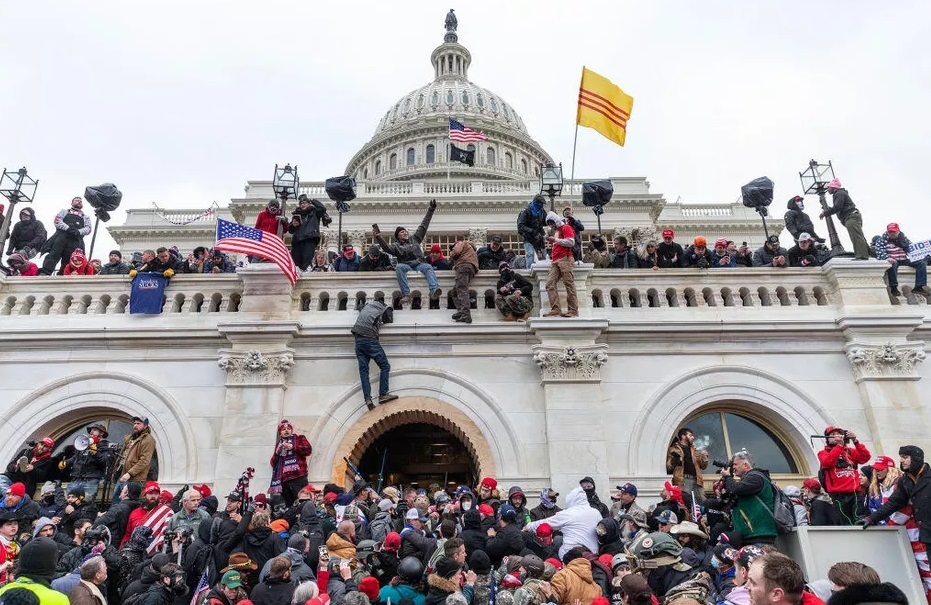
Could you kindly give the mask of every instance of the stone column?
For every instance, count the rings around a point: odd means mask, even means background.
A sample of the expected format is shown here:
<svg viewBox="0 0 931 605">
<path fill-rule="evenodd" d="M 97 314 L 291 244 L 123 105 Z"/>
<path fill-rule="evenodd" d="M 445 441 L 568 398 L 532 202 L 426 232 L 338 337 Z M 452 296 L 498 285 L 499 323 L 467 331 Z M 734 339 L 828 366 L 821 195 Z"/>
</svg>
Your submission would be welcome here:
<svg viewBox="0 0 931 605">
<path fill-rule="evenodd" d="M 216 429 L 217 451 L 215 490 L 220 493 L 233 488 L 241 473 L 251 464 L 256 470 L 253 493 L 267 489 L 270 477 L 269 459 L 275 445 L 277 425 L 281 419 L 288 372 L 293 364 L 293 350 L 288 347 L 299 330 L 299 322 L 290 319 L 291 286 L 284 274 L 273 264 L 258 264 L 237 272 L 243 283 L 242 303 L 235 322 L 219 324 L 218 329 L 231 345 L 219 351 L 218 366 L 226 372 L 226 391 L 223 417 Z"/>
<path fill-rule="evenodd" d="M 541 343 L 532 347 L 534 361 L 540 370 L 543 384 L 549 470 L 552 485 L 562 494 L 578 485 L 579 480 L 586 475 L 593 476 L 603 501 L 608 501 L 608 479 L 609 469 L 600 402 L 605 398 L 601 389 L 601 367 L 608 361 L 607 344 L 596 344 L 596 340 L 609 327 L 606 319 L 551 319 L 531 319 L 530 327 Z"/>
</svg>

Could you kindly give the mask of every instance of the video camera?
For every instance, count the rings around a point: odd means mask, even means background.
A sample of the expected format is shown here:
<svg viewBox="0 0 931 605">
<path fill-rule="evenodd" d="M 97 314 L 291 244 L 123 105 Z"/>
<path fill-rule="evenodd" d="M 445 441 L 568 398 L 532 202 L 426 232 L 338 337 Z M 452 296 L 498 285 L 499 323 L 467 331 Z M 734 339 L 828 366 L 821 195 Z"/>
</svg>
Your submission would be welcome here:
<svg viewBox="0 0 931 605">
<path fill-rule="evenodd" d="M 183 543 L 190 543 L 193 533 L 192 529 L 188 527 L 183 527 L 175 530 L 166 530 L 164 533 L 165 543 L 168 544 L 176 540 Z"/>
</svg>

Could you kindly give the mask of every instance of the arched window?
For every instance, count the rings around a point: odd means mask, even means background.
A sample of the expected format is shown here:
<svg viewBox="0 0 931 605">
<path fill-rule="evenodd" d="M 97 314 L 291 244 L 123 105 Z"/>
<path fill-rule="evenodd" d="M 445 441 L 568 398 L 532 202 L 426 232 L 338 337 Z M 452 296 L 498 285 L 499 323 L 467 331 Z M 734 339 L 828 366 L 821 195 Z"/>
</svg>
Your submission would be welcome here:
<svg viewBox="0 0 931 605">
<path fill-rule="evenodd" d="M 486 164 L 490 166 L 496 166 L 496 155 L 494 147 L 488 147 L 486 150 Z"/>
<path fill-rule="evenodd" d="M 505 167 L 510 170 L 513 170 L 514 167 L 513 158 L 512 154 L 510 152 L 506 152 L 505 155 Z"/>
<path fill-rule="evenodd" d="M 397 155 L 396 153 L 392 153 L 389 158 L 389 170 L 395 170 L 397 167 Z"/>
<path fill-rule="evenodd" d="M 406 155 L 406 165 L 410 166 L 415 164 L 415 152 L 414 148 L 408 148 Z"/>
<path fill-rule="evenodd" d="M 426 146 L 426 163 L 431 164 L 435 162 L 435 149 L 434 145 L 430 144 Z"/>
<path fill-rule="evenodd" d="M 695 446 L 699 451 L 707 450 L 710 460 L 726 461 L 732 458 L 734 454 L 745 449 L 754 457 L 754 466 L 768 470 L 774 474 L 798 474 L 800 466 L 786 443 L 789 440 L 779 437 L 777 429 L 765 426 L 759 421 L 727 409 L 705 411 L 693 417 L 682 425 L 692 429 L 695 435 Z"/>
<path fill-rule="evenodd" d="M 526 159 L 521 159 L 521 170 L 522 174 L 527 174 L 528 172 L 528 165 Z"/>
<path fill-rule="evenodd" d="M 380 160 L 376 160 L 375 165 L 375 176 L 380 175 L 382 167 L 382 164 Z"/>
<path fill-rule="evenodd" d="M 364 168 L 363 171 L 363 180 L 368 179 L 368 168 Z"/>
</svg>

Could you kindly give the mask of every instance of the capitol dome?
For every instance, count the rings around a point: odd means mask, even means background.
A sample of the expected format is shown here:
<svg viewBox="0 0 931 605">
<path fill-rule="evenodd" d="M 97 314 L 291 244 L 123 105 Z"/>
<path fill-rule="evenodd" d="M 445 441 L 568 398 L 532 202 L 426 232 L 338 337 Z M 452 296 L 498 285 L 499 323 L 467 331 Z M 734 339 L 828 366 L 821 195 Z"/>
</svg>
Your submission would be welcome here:
<svg viewBox="0 0 931 605">
<path fill-rule="evenodd" d="M 444 42 L 432 52 L 431 61 L 434 68 L 434 80 L 406 94 L 390 107 L 381 119 L 372 138 L 349 162 L 346 173 L 365 181 L 420 180 L 436 180 L 448 177 L 522 180 L 538 178 L 540 166 L 552 159 L 529 135 L 522 119 L 516 110 L 499 95 L 470 81 L 467 76 L 472 54 L 458 42 L 455 15 L 450 10 Z M 471 144 L 454 143 L 457 147 L 475 151 L 474 166 L 447 161 L 449 118 L 457 120 L 472 130 L 483 132 L 489 139 Z"/>
</svg>

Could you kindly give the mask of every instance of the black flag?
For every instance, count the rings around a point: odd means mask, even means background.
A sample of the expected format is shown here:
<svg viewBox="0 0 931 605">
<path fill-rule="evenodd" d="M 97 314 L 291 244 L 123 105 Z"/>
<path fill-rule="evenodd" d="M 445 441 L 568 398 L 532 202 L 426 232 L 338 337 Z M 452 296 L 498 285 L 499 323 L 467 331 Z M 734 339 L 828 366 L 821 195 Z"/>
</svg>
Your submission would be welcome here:
<svg viewBox="0 0 931 605">
<path fill-rule="evenodd" d="M 475 151 L 473 149 L 472 151 L 461 149 L 450 143 L 450 161 L 458 161 L 466 164 L 471 167 L 474 166 Z"/>
</svg>

